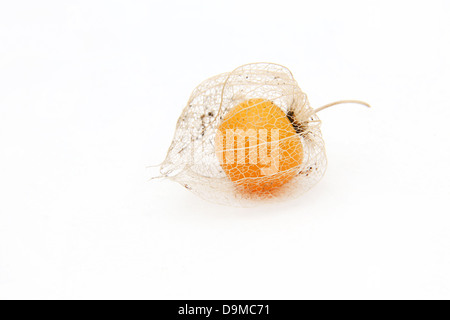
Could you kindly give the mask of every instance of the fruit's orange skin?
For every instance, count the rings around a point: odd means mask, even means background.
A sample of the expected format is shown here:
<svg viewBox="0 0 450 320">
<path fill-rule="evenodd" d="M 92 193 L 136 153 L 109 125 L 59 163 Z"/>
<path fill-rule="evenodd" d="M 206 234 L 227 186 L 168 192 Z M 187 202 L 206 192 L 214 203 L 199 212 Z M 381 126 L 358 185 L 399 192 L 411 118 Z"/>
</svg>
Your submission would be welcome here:
<svg viewBox="0 0 450 320">
<path fill-rule="evenodd" d="M 250 99 L 236 106 L 229 111 L 219 127 L 215 142 L 216 152 L 222 167 L 230 180 L 234 182 L 240 192 L 252 194 L 262 198 L 275 196 L 277 192 L 299 172 L 303 157 L 303 147 L 299 136 L 284 112 L 277 106 L 273 102 L 261 99 Z M 245 161 L 238 157 L 238 150 L 242 151 L 243 143 L 239 150 L 237 137 L 227 148 L 227 132 L 238 132 L 237 130 L 243 130 L 239 132 L 257 132 L 253 140 L 245 139 Z M 267 146 L 267 152 L 263 149 L 262 154 L 269 154 L 269 163 L 261 157 L 261 149 Z M 262 128 L 267 134 L 267 140 L 260 133 Z M 279 160 L 270 157 L 279 153 Z M 232 158 L 228 157 L 230 151 L 235 153 Z M 253 150 L 253 158 L 249 157 Z M 256 162 L 254 156 L 258 154 Z M 253 141 L 252 146 L 249 141 Z"/>
</svg>

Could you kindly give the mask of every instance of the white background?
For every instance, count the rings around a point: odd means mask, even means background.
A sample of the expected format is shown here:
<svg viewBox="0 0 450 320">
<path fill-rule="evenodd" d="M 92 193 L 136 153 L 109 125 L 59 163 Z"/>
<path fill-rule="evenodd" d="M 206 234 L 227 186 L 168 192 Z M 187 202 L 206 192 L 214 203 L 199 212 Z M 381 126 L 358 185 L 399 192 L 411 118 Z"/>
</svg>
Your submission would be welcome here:
<svg viewBox="0 0 450 320">
<path fill-rule="evenodd" d="M 450 123 L 450 6 L 449 1 L 141 1 L 5 1 L 0 2 L 0 298 L 88 299 L 151 298 L 295 299 L 336 298 L 351 299 L 450 298 Z M 335 107 L 320 114 L 329 163 L 325 177 L 311 191 L 296 200 L 246 209 L 220 206 L 206 202 L 171 181 L 147 181 L 156 172 L 145 167 L 162 161 L 170 144 L 178 117 L 194 87 L 209 76 L 228 71 L 242 64 L 261 61 L 277 62 L 290 68 L 314 108 L 338 99 L 362 99 L 374 105 L 372 109 L 352 105 Z"/>
</svg>

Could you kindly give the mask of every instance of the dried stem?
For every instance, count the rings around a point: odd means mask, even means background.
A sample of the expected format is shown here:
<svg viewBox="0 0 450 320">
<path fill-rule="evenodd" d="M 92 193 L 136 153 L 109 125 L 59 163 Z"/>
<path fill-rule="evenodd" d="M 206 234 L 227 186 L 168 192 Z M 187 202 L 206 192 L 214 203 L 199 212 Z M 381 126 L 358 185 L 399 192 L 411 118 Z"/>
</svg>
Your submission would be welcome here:
<svg viewBox="0 0 450 320">
<path fill-rule="evenodd" d="M 318 112 L 338 104 L 347 104 L 349 103 L 354 104 L 358 104 L 366 106 L 370 108 L 371 106 L 367 103 L 362 101 L 356 100 L 340 100 L 342 101 L 338 101 L 327 104 L 314 110 L 313 114 L 319 113 Z"/>
</svg>

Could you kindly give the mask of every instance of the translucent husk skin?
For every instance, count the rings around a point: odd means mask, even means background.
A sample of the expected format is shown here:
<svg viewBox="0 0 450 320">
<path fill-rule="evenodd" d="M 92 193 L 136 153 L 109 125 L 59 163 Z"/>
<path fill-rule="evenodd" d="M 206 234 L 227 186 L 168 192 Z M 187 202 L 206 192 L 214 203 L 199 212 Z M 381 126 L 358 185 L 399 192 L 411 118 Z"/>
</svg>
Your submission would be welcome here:
<svg viewBox="0 0 450 320">
<path fill-rule="evenodd" d="M 309 104 L 306 94 L 302 91 L 288 69 L 280 65 L 268 63 L 255 63 L 241 66 L 231 72 L 218 75 L 208 79 L 199 85 L 193 92 L 177 123 L 175 135 L 165 160 L 161 166 L 162 176 L 173 180 L 207 200 L 226 205 L 247 206 L 263 201 L 271 201 L 295 197 L 307 191 L 319 181 L 325 173 L 327 162 L 324 144 L 320 129 L 320 120 Z M 296 170 L 296 175 L 275 194 L 265 195 L 257 195 L 241 192 L 225 173 L 216 154 L 215 140 L 218 129 L 228 112 L 237 105 L 251 99 L 262 99 L 271 101 L 290 117 L 298 132 L 303 148 L 303 162 L 297 167 L 290 170 Z"/>
</svg>

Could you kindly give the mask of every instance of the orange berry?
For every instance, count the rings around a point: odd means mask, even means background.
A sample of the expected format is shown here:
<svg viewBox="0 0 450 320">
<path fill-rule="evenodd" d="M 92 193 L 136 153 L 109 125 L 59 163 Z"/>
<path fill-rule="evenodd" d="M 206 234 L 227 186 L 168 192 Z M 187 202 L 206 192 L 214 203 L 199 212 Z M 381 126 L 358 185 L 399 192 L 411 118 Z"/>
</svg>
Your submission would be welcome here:
<svg viewBox="0 0 450 320">
<path fill-rule="evenodd" d="M 269 198 L 276 195 L 278 190 L 298 174 L 300 166 L 303 160 L 303 146 L 299 136 L 283 110 L 270 101 L 261 99 L 250 99 L 232 108 L 227 114 L 218 129 L 215 143 L 216 153 L 223 169 L 231 181 L 235 183 L 239 191 L 262 198 Z"/>
</svg>

